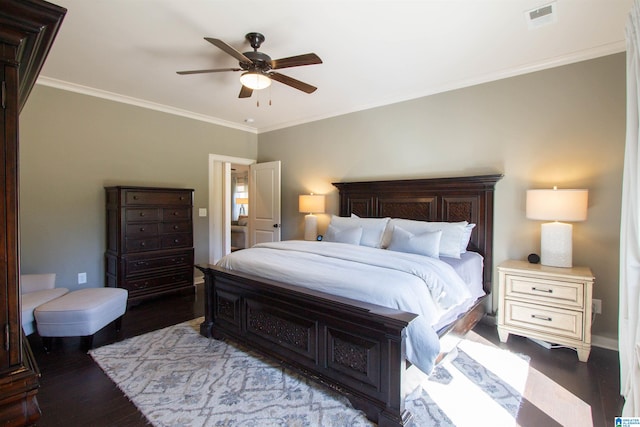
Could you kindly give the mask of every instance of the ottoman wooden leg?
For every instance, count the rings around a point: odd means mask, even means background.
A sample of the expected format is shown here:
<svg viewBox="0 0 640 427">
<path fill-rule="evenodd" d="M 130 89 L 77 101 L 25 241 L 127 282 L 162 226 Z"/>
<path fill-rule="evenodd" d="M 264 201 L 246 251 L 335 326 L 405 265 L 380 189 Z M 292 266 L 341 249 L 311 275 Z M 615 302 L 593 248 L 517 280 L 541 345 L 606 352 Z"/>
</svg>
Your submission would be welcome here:
<svg viewBox="0 0 640 427">
<path fill-rule="evenodd" d="M 42 337 L 42 339 L 43 347 L 46 353 L 49 353 L 51 350 L 53 346 L 53 337 Z"/>
<path fill-rule="evenodd" d="M 89 336 L 85 336 L 81 337 L 81 345 L 83 349 L 87 351 L 91 349 L 93 345 L 93 336 L 95 335 L 87 335 Z"/>
</svg>

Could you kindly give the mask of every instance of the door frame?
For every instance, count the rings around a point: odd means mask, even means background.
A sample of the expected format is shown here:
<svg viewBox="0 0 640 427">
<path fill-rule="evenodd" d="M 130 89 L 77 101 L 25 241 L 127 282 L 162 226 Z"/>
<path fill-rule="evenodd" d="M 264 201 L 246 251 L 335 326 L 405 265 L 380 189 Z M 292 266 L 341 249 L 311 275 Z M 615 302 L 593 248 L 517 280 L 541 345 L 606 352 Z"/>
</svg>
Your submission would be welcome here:
<svg viewBox="0 0 640 427">
<path fill-rule="evenodd" d="M 257 159 L 243 158 L 213 154 L 209 154 L 208 163 L 208 175 L 209 243 L 209 263 L 214 264 L 227 252 L 226 245 L 230 248 L 231 228 L 231 202 L 230 198 L 231 164 L 250 165 L 256 163 Z"/>
</svg>

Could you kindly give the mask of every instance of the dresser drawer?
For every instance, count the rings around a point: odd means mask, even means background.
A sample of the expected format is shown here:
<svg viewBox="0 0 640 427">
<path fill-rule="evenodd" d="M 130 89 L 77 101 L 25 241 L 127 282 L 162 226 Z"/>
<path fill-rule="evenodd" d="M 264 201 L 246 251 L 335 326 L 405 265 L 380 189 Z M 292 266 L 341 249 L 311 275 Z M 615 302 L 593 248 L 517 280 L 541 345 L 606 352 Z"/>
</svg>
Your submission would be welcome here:
<svg viewBox="0 0 640 427">
<path fill-rule="evenodd" d="M 166 256 L 150 257 L 141 258 L 140 256 L 135 257 L 138 259 L 130 259 L 126 261 L 125 270 L 125 277 L 129 278 L 129 277 L 159 270 L 166 269 L 174 269 L 178 267 L 191 267 L 193 264 L 193 251 L 181 251 L 181 252 Z"/>
<path fill-rule="evenodd" d="M 126 280 L 123 287 L 131 291 L 146 291 L 157 292 L 161 288 L 169 288 L 177 286 L 193 284 L 193 270 L 187 269 L 170 274 L 129 280 Z"/>
<path fill-rule="evenodd" d="M 191 198 L 192 194 L 191 191 L 182 191 L 168 192 L 164 191 L 160 192 L 156 191 L 132 190 L 126 191 L 125 200 L 126 205 L 176 205 L 191 206 L 192 202 Z"/>
<path fill-rule="evenodd" d="M 132 209 L 128 208 L 126 211 L 126 222 L 143 222 L 156 221 L 160 220 L 160 212 L 158 209 L 150 208 Z"/>
<path fill-rule="evenodd" d="M 583 313 L 579 311 L 567 310 L 508 300 L 504 304 L 505 310 L 505 315 L 504 324 L 507 326 L 525 328 L 528 330 L 578 340 L 583 340 Z"/>
<path fill-rule="evenodd" d="M 164 234 L 171 233 L 191 233 L 193 227 L 191 221 L 182 221 L 180 222 L 165 222 L 160 224 L 160 233 Z"/>
<path fill-rule="evenodd" d="M 191 208 L 163 208 L 163 221 L 167 221 L 186 220 L 191 219 Z"/>
<path fill-rule="evenodd" d="M 125 232 L 127 236 L 143 238 L 148 237 L 157 236 L 159 227 L 157 223 L 127 223 L 125 226 Z"/>
<path fill-rule="evenodd" d="M 505 298 L 518 298 L 531 300 L 539 302 L 544 302 L 555 305 L 561 305 L 582 309 L 584 305 L 584 283 L 563 281 L 558 281 L 550 279 L 532 278 L 524 276 L 506 274 L 505 279 Z"/>
<path fill-rule="evenodd" d="M 154 238 L 127 239 L 125 241 L 125 249 L 128 253 L 145 251 L 156 250 L 160 248 L 160 238 Z"/>
<path fill-rule="evenodd" d="M 167 249 L 185 247 L 189 247 L 193 246 L 192 241 L 192 235 L 188 233 L 184 233 L 182 234 L 175 234 L 165 235 L 161 236 L 161 245 L 162 249 Z"/>
</svg>

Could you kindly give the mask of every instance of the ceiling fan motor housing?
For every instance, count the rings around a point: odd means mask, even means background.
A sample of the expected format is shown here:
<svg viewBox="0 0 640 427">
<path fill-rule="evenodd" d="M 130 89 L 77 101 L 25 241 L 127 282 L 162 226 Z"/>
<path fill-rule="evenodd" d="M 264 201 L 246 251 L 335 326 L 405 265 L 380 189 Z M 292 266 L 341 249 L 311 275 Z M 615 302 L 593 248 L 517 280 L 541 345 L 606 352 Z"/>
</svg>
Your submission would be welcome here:
<svg viewBox="0 0 640 427">
<path fill-rule="evenodd" d="M 271 70 L 271 57 L 268 55 L 260 52 L 254 51 L 252 52 L 246 52 L 242 53 L 248 58 L 251 59 L 252 63 L 240 62 L 240 66 L 245 70 L 260 70 L 264 72 Z"/>
</svg>

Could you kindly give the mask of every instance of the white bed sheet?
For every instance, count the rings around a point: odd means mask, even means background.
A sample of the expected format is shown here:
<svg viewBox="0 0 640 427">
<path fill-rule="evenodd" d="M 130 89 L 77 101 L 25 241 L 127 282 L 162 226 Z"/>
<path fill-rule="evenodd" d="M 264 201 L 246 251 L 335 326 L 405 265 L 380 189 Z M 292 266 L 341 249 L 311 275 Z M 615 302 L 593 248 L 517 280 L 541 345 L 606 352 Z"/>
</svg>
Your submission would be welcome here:
<svg viewBox="0 0 640 427">
<path fill-rule="evenodd" d="M 427 374 L 431 371 L 440 349 L 440 344 L 435 331 L 444 318 L 448 318 L 474 302 L 477 298 L 451 265 L 437 259 L 417 255 L 360 246 L 328 242 L 286 241 L 273 243 L 264 243 L 226 256 L 217 264 L 228 269 L 247 273 L 270 279 L 314 289 L 331 294 L 376 304 L 418 314 L 417 318 L 407 328 L 406 350 L 408 360 Z M 465 268 L 462 261 L 456 268 Z"/>
<path fill-rule="evenodd" d="M 445 257 L 441 257 L 440 259 L 453 267 L 456 272 L 463 280 L 467 285 L 470 292 L 473 297 L 465 303 L 458 306 L 441 317 L 438 322 L 433 325 L 436 331 L 452 322 L 459 316 L 467 311 L 477 299 L 485 295 L 483 287 L 483 282 L 484 258 L 477 252 L 468 251 L 462 254 L 460 259 Z"/>
</svg>

